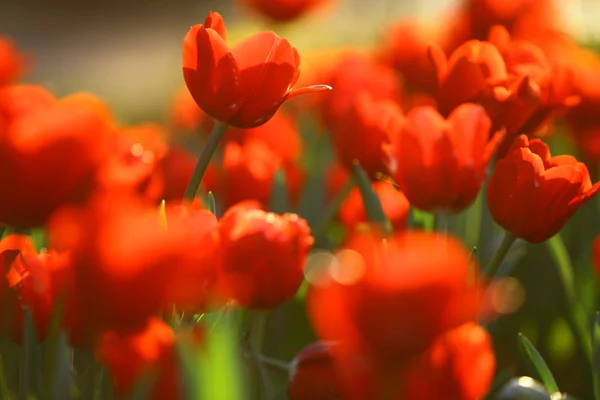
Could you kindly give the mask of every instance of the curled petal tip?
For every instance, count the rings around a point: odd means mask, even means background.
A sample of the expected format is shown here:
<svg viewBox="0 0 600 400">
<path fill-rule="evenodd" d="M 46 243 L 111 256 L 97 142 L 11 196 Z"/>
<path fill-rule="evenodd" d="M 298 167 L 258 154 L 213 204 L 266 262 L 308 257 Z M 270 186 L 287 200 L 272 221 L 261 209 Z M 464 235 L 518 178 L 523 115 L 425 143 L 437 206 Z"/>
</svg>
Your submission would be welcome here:
<svg viewBox="0 0 600 400">
<path fill-rule="evenodd" d="M 326 85 L 313 85 L 311 86 L 305 87 L 297 89 L 292 90 L 286 97 L 286 101 L 290 99 L 299 95 L 301 95 L 309 93 L 315 93 L 329 91 L 333 90 L 332 86 Z"/>
</svg>

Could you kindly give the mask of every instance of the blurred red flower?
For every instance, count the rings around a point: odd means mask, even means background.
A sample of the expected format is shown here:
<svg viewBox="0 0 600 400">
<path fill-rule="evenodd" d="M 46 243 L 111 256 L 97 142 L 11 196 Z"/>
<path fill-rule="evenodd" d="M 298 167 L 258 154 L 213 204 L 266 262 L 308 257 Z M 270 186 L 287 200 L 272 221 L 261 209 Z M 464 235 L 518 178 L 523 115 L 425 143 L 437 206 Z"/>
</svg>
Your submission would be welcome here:
<svg viewBox="0 0 600 400">
<path fill-rule="evenodd" d="M 339 378 L 331 348 L 336 343 L 330 342 L 315 342 L 302 349 L 295 357 L 291 364 L 290 376 L 288 386 L 288 395 L 291 400 L 336 400 L 343 399 L 343 383 Z"/>
<path fill-rule="evenodd" d="M 242 145 L 249 141 L 255 140 L 259 140 L 265 144 L 274 153 L 280 158 L 287 162 L 295 162 L 299 160 L 302 155 L 303 149 L 302 139 L 296 127 L 295 121 L 289 116 L 281 111 L 279 111 L 268 121 L 259 127 L 248 129 L 233 128 L 228 130 L 222 141 L 223 144 L 233 141 Z"/>
<path fill-rule="evenodd" d="M 487 188 L 487 200 L 489 209 L 494 220 L 507 231 L 518 237 L 533 243 L 542 242 L 556 234 L 580 206 L 594 196 L 600 188 L 600 182 L 592 185 L 587 167 L 572 156 L 566 155 L 551 157 L 550 151 L 547 145 L 538 139 L 529 140 L 525 135 L 521 135 L 514 142 L 506 156 L 497 162 Z"/>
<path fill-rule="evenodd" d="M 337 260 L 312 285 L 308 295 L 308 309 L 310 318 L 318 336 L 323 340 L 341 341 L 351 354 L 362 354 L 369 365 L 377 371 L 381 368 L 389 373 L 397 372 L 430 346 L 437 336 L 474 318 L 477 310 L 474 293 L 476 286 L 469 282 L 469 254 L 455 238 L 430 233 L 407 231 L 383 240 L 369 231 L 355 234 L 346 245 L 346 249 L 337 254 Z"/>
<path fill-rule="evenodd" d="M 4 36 L 0 36 L 0 86 L 13 83 L 22 77 L 28 65 L 28 58 L 18 50 L 11 38 Z"/>
<path fill-rule="evenodd" d="M 203 112 L 198 106 L 187 88 L 183 88 L 175 94 L 168 116 L 168 126 L 175 134 L 182 133 L 207 135 L 213 130 L 214 120 Z"/>
<path fill-rule="evenodd" d="M 374 101 L 389 100 L 400 102 L 402 95 L 402 87 L 395 71 L 391 68 L 385 65 L 377 63 L 366 55 L 353 52 L 349 52 L 341 57 L 327 72 L 328 80 L 335 89 L 327 96 L 322 98 L 319 107 L 322 119 L 326 127 L 331 131 L 344 122 L 355 99 L 356 94 L 360 92 L 368 92 Z"/>
<path fill-rule="evenodd" d="M 389 173 L 384 161 L 383 145 L 388 143 L 393 136 L 397 135 L 402 125 L 404 118 L 402 111 L 398 105 L 390 100 L 376 100 L 366 89 L 355 93 L 349 104 L 344 117 L 331 127 L 331 132 L 334 149 L 338 158 L 351 171 L 354 160 L 358 160 L 369 177 L 374 178 L 377 172 Z"/>
<path fill-rule="evenodd" d="M 395 230 L 401 230 L 406 228 L 410 205 L 403 193 L 398 190 L 390 183 L 381 181 L 372 183 L 372 187 L 379 199 L 383 208 L 384 213 L 392 224 Z M 352 231 L 359 224 L 368 222 L 363 200 L 359 189 L 354 187 L 340 208 L 340 219 L 345 226 Z"/>
<path fill-rule="evenodd" d="M 391 138 L 391 145 L 385 147 L 388 157 L 388 165 L 392 177 L 405 195 L 411 205 L 426 211 L 449 211 L 455 213 L 462 211 L 474 201 L 485 179 L 487 166 L 494 151 L 502 137 L 500 133 L 495 133 L 490 141 L 491 122 L 482 106 L 467 103 L 457 107 L 446 120 L 432 107 L 415 107 L 406 116 L 405 122 L 397 135 Z"/>
<path fill-rule="evenodd" d="M 183 392 L 180 382 L 180 365 L 177 354 L 175 333 L 167 324 L 157 318 L 151 317 L 139 331 L 127 333 L 109 331 L 102 334 L 99 339 L 95 353 L 100 362 L 106 366 L 112 378 L 116 395 L 123 399 L 129 396 L 143 378 L 155 378 L 148 399 L 159 400 L 173 398 L 180 398 Z"/>
<path fill-rule="evenodd" d="M 490 388 L 495 373 L 495 357 L 490 336 L 485 329 L 474 323 L 467 323 L 444 333 L 435 340 L 427 351 L 408 366 L 402 378 L 402 398 L 410 399 L 431 400 L 445 399 L 450 400 L 474 400 L 483 398 Z"/>
<path fill-rule="evenodd" d="M 285 22 L 293 20 L 317 7 L 329 2 L 331 0 L 242 0 L 242 2 L 269 19 L 276 21 Z"/>
<path fill-rule="evenodd" d="M 0 134 L 6 129 L 8 124 L 19 117 L 39 108 L 48 108 L 55 103 L 56 99 L 46 88 L 36 85 L 20 84 L 22 85 L 8 85 L 0 87 Z"/>
<path fill-rule="evenodd" d="M 274 32 L 261 32 L 246 39 L 230 49 L 226 42 L 226 31 L 224 21 L 218 13 L 210 13 L 205 20 L 205 25 L 194 25 L 185 37 L 183 45 L 183 72 L 187 87 L 199 107 L 207 114 L 218 120 L 235 127 L 250 128 L 261 125 L 270 119 L 284 102 L 300 94 L 329 90 L 328 86 L 318 86 L 292 90 L 300 75 L 298 67 L 300 60 L 297 50 L 285 39 L 278 37 Z"/>
<path fill-rule="evenodd" d="M 228 210 L 219 223 L 219 229 L 223 261 L 221 269 L 221 279 L 227 294 L 241 306 L 254 309 L 273 309 L 292 298 L 303 280 L 303 270 L 305 259 L 313 242 L 307 222 L 294 214 L 279 215 L 258 209 L 252 209 L 243 203 L 240 207 L 235 206 Z"/>
<path fill-rule="evenodd" d="M 227 208 L 241 201 L 250 199 L 259 201 L 263 207 L 267 207 L 270 202 L 276 173 L 281 169 L 284 173 L 289 197 L 292 204 L 298 200 L 304 180 L 304 173 L 297 163 L 285 162 L 278 154 L 273 152 L 262 140 L 250 138 L 244 141 L 243 146 L 235 142 L 230 142 L 225 146 L 222 164 L 218 179 L 214 181 L 215 187 L 207 186 L 208 190 L 213 190 L 219 201 Z"/>
<path fill-rule="evenodd" d="M 11 339 L 18 343 L 22 342 L 24 322 L 24 310 L 26 306 L 31 312 L 38 339 L 44 340 L 47 334 L 51 317 L 66 289 L 62 277 L 67 270 L 68 266 L 66 255 L 57 253 L 52 251 L 37 253 L 31 240 L 27 235 L 11 234 L 3 238 L 0 242 L 0 266 L 3 279 L 0 283 L 0 329 L 3 333 L 7 333 Z"/>
<path fill-rule="evenodd" d="M 433 95 L 437 93 L 439 83 L 435 69 L 430 60 L 428 54 L 429 47 L 436 44 L 434 34 L 427 31 L 426 27 L 413 20 L 409 20 L 398 23 L 390 28 L 380 49 L 380 57 L 383 62 L 391 66 L 400 72 L 404 78 L 403 82 L 406 89 L 413 92 L 421 92 Z"/>
<path fill-rule="evenodd" d="M 15 107 L 7 113 L 17 116 L 11 119 L 3 132 L 0 124 L 0 186 L 6 189 L 0 199 L 0 221 L 11 226 L 26 228 L 42 225 L 56 208 L 65 204 L 84 200 L 92 189 L 93 176 L 107 154 L 107 139 L 112 132 L 112 122 L 107 115 L 105 109 L 94 103 L 86 96 L 75 95 L 75 99 L 68 97 L 46 106 L 46 98 L 28 112 L 19 112 L 22 108 L 10 101 L 5 104 Z"/>
<path fill-rule="evenodd" d="M 72 343 L 84 345 L 89 343 L 97 333 L 106 330 L 133 331 L 141 328 L 149 316 L 156 315 L 167 303 L 177 281 L 185 281 L 181 276 L 187 273 L 189 281 L 179 288 L 178 298 L 186 299 L 190 295 L 184 291 L 188 288 L 196 290 L 194 296 L 201 296 L 206 283 L 202 276 L 211 281 L 210 268 L 217 268 L 212 258 L 206 261 L 204 245 L 212 238 L 207 233 L 214 224 L 214 216 L 207 211 L 192 209 L 193 214 L 184 219 L 169 208 L 165 216 L 160 214 L 158 207 L 139 198 L 113 193 L 108 193 L 91 199 L 85 206 L 64 208 L 55 213 L 48 225 L 48 235 L 51 248 L 70 251 L 73 273 L 73 299 L 66 307 L 72 306 L 70 327 Z"/>
</svg>

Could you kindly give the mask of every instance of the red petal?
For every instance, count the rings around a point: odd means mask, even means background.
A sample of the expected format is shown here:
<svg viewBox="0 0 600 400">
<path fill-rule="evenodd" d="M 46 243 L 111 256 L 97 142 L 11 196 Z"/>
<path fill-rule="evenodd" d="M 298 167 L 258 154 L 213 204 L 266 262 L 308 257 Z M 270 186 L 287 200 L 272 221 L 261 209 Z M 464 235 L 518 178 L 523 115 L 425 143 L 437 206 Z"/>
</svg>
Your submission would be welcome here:
<svg viewBox="0 0 600 400">
<path fill-rule="evenodd" d="M 239 107 L 237 93 L 239 70 L 235 61 L 225 42 L 214 29 L 206 29 L 200 25 L 196 25 L 189 31 L 184 40 L 183 51 L 183 71 L 186 84 L 192 96 L 201 109 L 214 118 L 221 120 L 227 120 Z"/>
<path fill-rule="evenodd" d="M 215 12 L 210 12 L 207 16 L 204 24 L 205 28 L 210 28 L 217 32 L 225 42 L 227 39 L 227 34 L 225 25 L 222 17 L 219 13 Z"/>
</svg>

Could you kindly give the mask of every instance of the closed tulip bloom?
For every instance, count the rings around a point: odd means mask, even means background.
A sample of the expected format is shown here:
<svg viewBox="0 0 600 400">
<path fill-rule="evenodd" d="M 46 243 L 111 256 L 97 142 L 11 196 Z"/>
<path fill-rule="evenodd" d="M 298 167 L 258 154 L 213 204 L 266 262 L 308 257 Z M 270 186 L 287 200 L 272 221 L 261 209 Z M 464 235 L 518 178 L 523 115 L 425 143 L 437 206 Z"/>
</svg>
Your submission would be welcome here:
<svg viewBox="0 0 600 400">
<path fill-rule="evenodd" d="M 487 188 L 487 202 L 492 216 L 499 225 L 515 236 L 533 243 L 542 242 L 557 234 L 577 209 L 594 196 L 600 188 L 600 183 L 592 184 L 587 167 L 572 156 L 564 155 L 552 157 L 548 146 L 539 139 L 529 140 L 525 135 L 521 135 L 515 141 L 505 157 L 497 162 Z"/>
<path fill-rule="evenodd" d="M 343 342 L 358 354 L 365 354 L 373 363 L 373 368 L 382 368 L 386 371 L 397 371 L 429 347 L 439 335 L 474 318 L 477 307 L 474 301 L 474 286 L 469 281 L 469 252 L 454 238 L 435 234 L 407 231 L 383 240 L 370 232 L 356 233 L 337 256 L 337 260 L 320 280 L 315 281 L 309 292 L 308 301 L 309 316 L 319 339 Z"/>
<path fill-rule="evenodd" d="M 295 90 L 291 90 L 301 74 L 298 69 L 300 60 L 297 50 L 285 39 L 278 37 L 274 32 L 261 32 L 250 37 L 230 49 L 227 44 L 225 23 L 219 13 L 210 13 L 207 17 L 204 25 L 196 25 L 191 28 L 183 41 L 183 71 L 186 84 L 192 96 L 200 108 L 208 115 L 222 122 L 235 127 L 250 128 L 258 126 L 269 120 L 283 103 L 297 95 L 309 92 L 329 90 L 328 86 L 317 86 Z"/>
<path fill-rule="evenodd" d="M 447 58 L 441 49 L 435 46 L 430 47 L 430 56 L 436 70 L 439 81 L 439 90 L 437 98 L 438 109 L 442 115 L 447 116 L 460 105 L 467 102 L 479 103 L 495 96 L 494 88 L 505 85 L 508 77 L 505 63 L 500 52 L 492 43 L 474 40 L 470 40 L 459 47 Z"/>
<path fill-rule="evenodd" d="M 234 206 L 224 215 L 219 224 L 219 230 L 223 260 L 221 268 L 221 277 L 226 293 L 242 307 L 266 310 L 275 308 L 292 298 L 303 280 L 303 266 L 313 239 L 306 221 L 294 214 L 286 214 L 280 215 L 246 207 L 237 208 Z"/>
<path fill-rule="evenodd" d="M 331 129 L 334 149 L 339 160 L 351 171 L 354 160 L 358 160 L 365 171 L 373 179 L 378 172 L 388 173 L 384 160 L 383 145 L 388 144 L 390 140 L 401 128 L 404 118 L 402 111 L 398 105 L 390 100 L 376 100 L 368 91 L 364 90 L 354 95 L 343 119 L 339 120 Z"/>
<path fill-rule="evenodd" d="M 149 393 L 148 399 L 157 400 L 172 398 L 180 398 L 182 391 L 179 381 L 180 370 L 176 348 L 176 336 L 172 329 L 160 319 L 152 317 L 147 322 L 139 331 L 127 333 L 112 331 L 105 332 L 100 336 L 95 352 L 100 362 L 105 365 L 112 378 L 115 392 L 119 398 L 126 398 L 130 396 L 146 373 L 152 374 L 155 379 Z"/>
<path fill-rule="evenodd" d="M 299 17 L 307 12 L 324 3 L 330 0 L 243 0 L 243 2 L 253 9 L 269 19 L 282 22 L 290 21 Z"/>
<path fill-rule="evenodd" d="M 445 119 L 432 107 L 416 107 L 409 112 L 399 134 L 392 138 L 392 144 L 386 147 L 389 168 L 392 176 L 408 200 L 410 204 L 424 211 L 446 211 L 457 213 L 469 206 L 475 199 L 485 179 L 487 166 L 494 151 L 502 137 L 501 133 L 495 133 L 490 140 L 491 121 L 481 106 L 467 103 L 460 106 Z"/>
<path fill-rule="evenodd" d="M 402 398 L 410 399 L 431 400 L 445 399 L 450 400 L 474 400 L 483 398 L 490 388 L 495 373 L 495 357 L 490 336 L 485 329 L 474 323 L 468 323 L 442 334 L 435 340 L 427 351 L 407 367 L 407 371 L 402 380 Z"/>
</svg>

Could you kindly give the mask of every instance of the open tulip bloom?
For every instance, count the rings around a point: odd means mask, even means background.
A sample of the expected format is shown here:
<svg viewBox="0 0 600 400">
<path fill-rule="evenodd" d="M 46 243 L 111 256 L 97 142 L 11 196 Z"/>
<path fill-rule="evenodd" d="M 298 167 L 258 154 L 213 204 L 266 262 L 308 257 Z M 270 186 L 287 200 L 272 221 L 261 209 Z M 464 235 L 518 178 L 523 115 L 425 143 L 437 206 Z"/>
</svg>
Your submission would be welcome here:
<svg viewBox="0 0 600 400">
<path fill-rule="evenodd" d="M 195 101 L 204 112 L 219 121 L 235 127 L 250 128 L 262 125 L 270 119 L 284 102 L 300 94 L 331 90 L 330 86 L 320 85 L 292 90 L 300 75 L 299 66 L 300 58 L 296 49 L 285 39 L 278 36 L 273 32 L 261 32 L 244 40 L 232 48 L 228 47 L 226 40 L 226 30 L 222 17 L 217 13 L 209 13 L 203 25 L 194 25 L 184 39 L 183 54 L 183 71 L 186 84 Z"/>
</svg>

